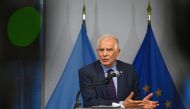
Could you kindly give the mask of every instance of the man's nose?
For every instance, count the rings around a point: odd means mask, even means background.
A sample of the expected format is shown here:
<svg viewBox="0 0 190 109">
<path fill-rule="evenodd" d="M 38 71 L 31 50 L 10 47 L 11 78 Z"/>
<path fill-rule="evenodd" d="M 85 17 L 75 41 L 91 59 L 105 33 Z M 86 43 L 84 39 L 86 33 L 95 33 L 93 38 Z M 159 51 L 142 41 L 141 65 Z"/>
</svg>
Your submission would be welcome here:
<svg viewBox="0 0 190 109">
<path fill-rule="evenodd" d="M 106 56 L 108 55 L 108 53 L 106 49 L 103 51 L 103 55 Z"/>
</svg>

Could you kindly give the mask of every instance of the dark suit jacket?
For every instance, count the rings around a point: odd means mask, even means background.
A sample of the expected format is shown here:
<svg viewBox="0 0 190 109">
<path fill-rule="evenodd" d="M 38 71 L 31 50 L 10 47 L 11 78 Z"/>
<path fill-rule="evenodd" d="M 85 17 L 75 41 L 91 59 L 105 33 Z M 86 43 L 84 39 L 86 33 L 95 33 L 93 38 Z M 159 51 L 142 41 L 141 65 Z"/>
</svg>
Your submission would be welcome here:
<svg viewBox="0 0 190 109">
<path fill-rule="evenodd" d="M 108 97 L 106 90 L 106 85 L 96 85 L 92 87 L 88 88 L 82 88 L 85 87 L 89 84 L 96 83 L 94 82 L 100 81 L 105 79 L 105 77 L 103 69 L 99 60 L 94 62 L 93 63 L 86 66 L 85 66 L 79 70 L 79 80 L 81 92 L 83 100 L 83 103 L 84 107 L 88 107 L 98 105 L 111 105 L 113 101 L 109 100 Z M 122 73 L 117 79 L 117 97 L 118 101 L 116 102 L 123 101 L 124 101 L 126 97 L 130 94 L 131 91 L 133 91 L 135 95 L 134 98 L 135 99 L 139 99 L 139 91 L 137 79 L 135 74 L 136 74 L 134 69 L 131 65 L 118 60 L 117 59 L 116 66 L 118 71 L 122 71 Z"/>
</svg>

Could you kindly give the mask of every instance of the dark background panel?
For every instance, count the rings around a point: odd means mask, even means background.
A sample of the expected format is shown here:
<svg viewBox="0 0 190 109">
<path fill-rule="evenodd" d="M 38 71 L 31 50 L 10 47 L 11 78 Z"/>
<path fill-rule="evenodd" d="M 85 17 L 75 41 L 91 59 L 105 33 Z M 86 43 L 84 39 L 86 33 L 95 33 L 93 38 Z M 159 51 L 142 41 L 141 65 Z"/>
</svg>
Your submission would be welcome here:
<svg viewBox="0 0 190 109">
<path fill-rule="evenodd" d="M 45 40 L 43 24 L 44 22 L 42 10 L 43 10 L 42 6 L 41 6 L 43 2 L 42 0 L 2 0 L 0 4 L 0 90 L 0 109 L 40 109 L 41 105 L 42 87 L 44 68 L 44 48 L 45 50 L 44 44 Z M 34 41 L 33 43 L 26 47 L 16 46 L 10 42 L 8 37 L 7 34 L 7 27 L 8 21 L 10 17 L 18 9 L 29 6 L 36 8 L 40 13 L 42 17 L 42 26 L 41 31 L 38 36 Z"/>
<path fill-rule="evenodd" d="M 175 30 L 176 38 L 175 38 L 180 51 L 182 52 L 183 56 L 190 60 L 190 19 L 189 21 L 190 17 L 190 1 L 188 0 L 175 0 L 174 2 L 173 0 L 173 5 L 174 17 L 173 15 Z"/>
<path fill-rule="evenodd" d="M 26 47 L 21 47 L 13 45 L 8 38 L 7 29 L 7 24 L 10 17 L 15 11 L 19 9 L 24 7 L 31 6 L 35 8 L 39 11 L 41 10 L 40 7 L 40 0 L 18 0 L 20 1 L 14 0 L 4 0 L 2 4 L 1 5 L 3 14 L 0 15 L 2 15 L 1 32 L 0 36 L 1 38 L 1 57 L 3 60 L 4 61 L 19 59 L 38 59 L 38 53 L 40 49 L 40 33 L 39 35 L 32 44 Z"/>
</svg>

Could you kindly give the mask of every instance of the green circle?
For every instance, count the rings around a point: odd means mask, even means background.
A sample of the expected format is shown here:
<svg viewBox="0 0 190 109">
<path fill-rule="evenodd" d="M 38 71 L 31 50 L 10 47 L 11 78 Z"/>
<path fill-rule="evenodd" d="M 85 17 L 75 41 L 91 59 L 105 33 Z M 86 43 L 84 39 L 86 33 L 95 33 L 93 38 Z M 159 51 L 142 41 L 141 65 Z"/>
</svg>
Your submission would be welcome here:
<svg viewBox="0 0 190 109">
<path fill-rule="evenodd" d="M 23 46 L 24 47 L 30 45 L 35 39 L 38 35 L 40 31 L 40 21 L 41 19 L 40 14 L 35 8 L 31 7 L 24 7 L 14 12 L 11 16 L 9 20 L 7 28 L 8 36 L 12 44 L 19 46 Z"/>
</svg>

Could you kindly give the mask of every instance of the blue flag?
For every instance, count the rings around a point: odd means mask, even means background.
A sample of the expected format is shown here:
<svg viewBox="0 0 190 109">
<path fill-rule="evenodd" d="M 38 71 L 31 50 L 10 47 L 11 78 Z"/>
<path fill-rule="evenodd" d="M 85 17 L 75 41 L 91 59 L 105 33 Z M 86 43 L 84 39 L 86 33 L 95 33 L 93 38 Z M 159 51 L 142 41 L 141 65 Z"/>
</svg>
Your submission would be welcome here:
<svg viewBox="0 0 190 109">
<path fill-rule="evenodd" d="M 89 40 L 87 34 L 86 28 L 85 21 L 83 21 L 82 25 L 78 38 L 74 47 L 71 55 L 66 66 L 62 75 L 55 89 L 46 106 L 45 109 L 72 109 L 74 105 L 77 92 L 79 89 L 78 70 L 83 66 L 92 62 L 96 60 L 96 58 Z"/>
<path fill-rule="evenodd" d="M 159 49 L 157 44 L 151 27 L 151 23 L 149 21 L 147 30 L 146 35 L 138 52 L 136 56 L 133 64 L 135 67 L 137 71 L 137 75 L 139 80 L 139 86 L 141 90 L 141 97 L 144 98 L 148 93 L 152 92 L 155 94 L 154 95 L 151 100 L 155 100 L 159 102 L 160 106 L 157 107 L 157 109 L 185 109 L 184 105 L 177 91 L 170 75 L 164 61 L 162 57 Z"/>
<path fill-rule="evenodd" d="M 183 91 L 183 95 L 184 101 L 186 105 L 187 108 L 189 109 L 190 107 L 190 75 L 185 76 L 187 77 L 184 82 Z"/>
</svg>

